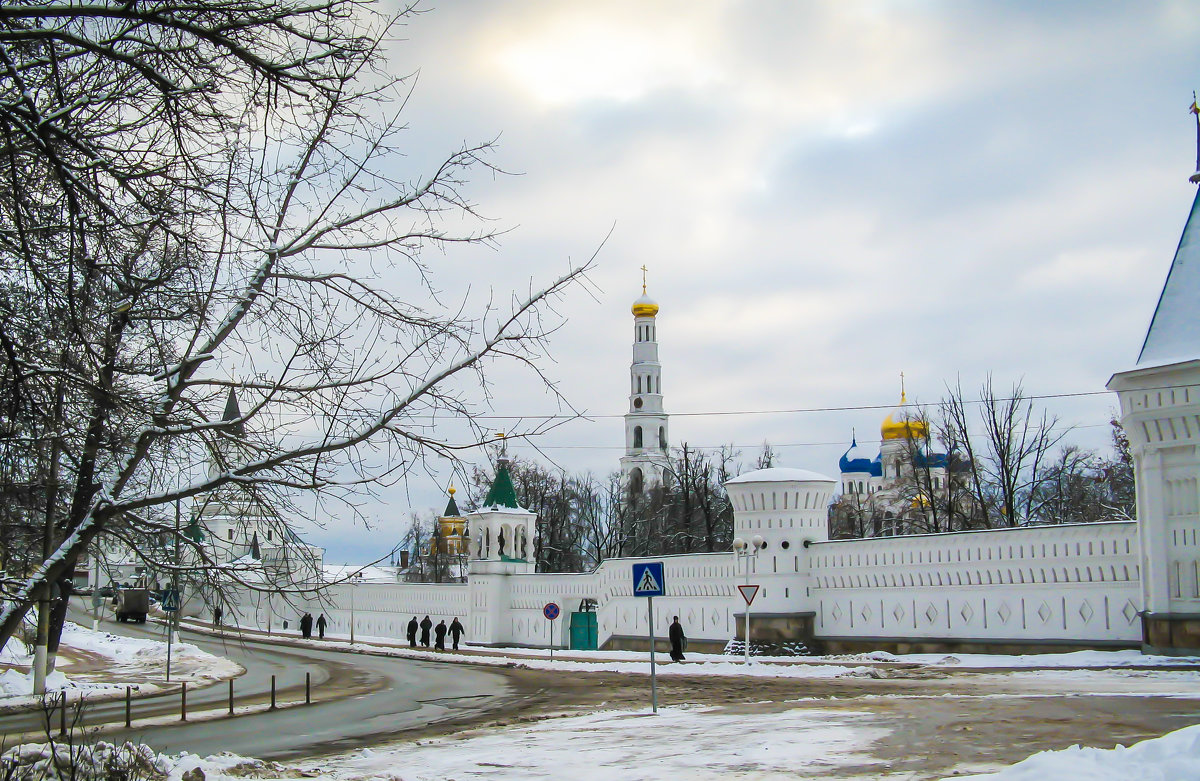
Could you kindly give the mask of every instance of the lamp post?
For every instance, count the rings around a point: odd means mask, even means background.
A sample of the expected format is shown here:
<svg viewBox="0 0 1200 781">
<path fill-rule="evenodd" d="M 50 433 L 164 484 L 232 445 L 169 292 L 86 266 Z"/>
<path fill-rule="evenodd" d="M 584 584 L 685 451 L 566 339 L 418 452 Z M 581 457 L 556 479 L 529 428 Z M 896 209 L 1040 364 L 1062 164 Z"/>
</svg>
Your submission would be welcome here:
<svg viewBox="0 0 1200 781">
<path fill-rule="evenodd" d="M 745 576 L 745 585 L 750 585 L 750 564 L 752 559 L 756 559 L 760 550 L 763 546 L 765 540 L 759 535 L 755 535 L 748 545 L 745 540 L 739 537 L 733 541 L 733 547 L 738 564 L 741 565 L 744 558 Z M 750 663 L 750 626 L 751 604 L 747 601 L 744 624 L 745 665 Z"/>
</svg>

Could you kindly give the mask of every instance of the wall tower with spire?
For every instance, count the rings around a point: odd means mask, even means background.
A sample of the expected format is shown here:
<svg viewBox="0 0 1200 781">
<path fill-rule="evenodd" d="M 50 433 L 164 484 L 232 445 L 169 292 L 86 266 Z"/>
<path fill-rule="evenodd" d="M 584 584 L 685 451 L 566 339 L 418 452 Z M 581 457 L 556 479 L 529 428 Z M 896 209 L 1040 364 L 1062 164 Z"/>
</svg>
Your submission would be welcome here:
<svg viewBox="0 0 1200 781">
<path fill-rule="evenodd" d="M 1136 509 L 1141 556 L 1143 649 L 1154 652 L 1200 654 L 1200 513 L 1200 194 L 1196 195 L 1134 369 L 1115 374 L 1106 386 L 1119 394 L 1122 424 L 1130 442 L 1136 482 Z M 1198 159 L 1200 155 L 1200 109 L 1194 101 L 1190 110 L 1197 115 Z M 1200 158 L 1189 181 L 1200 184 Z"/>
<path fill-rule="evenodd" d="M 630 377 L 629 407 L 625 419 L 625 453 L 620 462 L 624 485 L 629 492 L 638 493 L 665 481 L 669 464 L 668 415 L 664 410 L 655 316 L 659 313 L 659 305 L 647 295 L 645 269 L 643 265 L 643 294 L 633 304 L 631 309 L 634 319 L 634 338 Z"/>
</svg>

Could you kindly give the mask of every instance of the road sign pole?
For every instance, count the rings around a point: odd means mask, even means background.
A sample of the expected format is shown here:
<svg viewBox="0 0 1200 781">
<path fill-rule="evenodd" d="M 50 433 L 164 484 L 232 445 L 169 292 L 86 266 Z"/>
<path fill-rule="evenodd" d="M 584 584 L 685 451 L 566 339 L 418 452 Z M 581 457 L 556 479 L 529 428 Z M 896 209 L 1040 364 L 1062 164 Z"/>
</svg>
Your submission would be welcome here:
<svg viewBox="0 0 1200 781">
<path fill-rule="evenodd" d="M 650 659 L 652 698 L 652 713 L 657 713 L 656 667 L 655 662 L 655 640 L 654 627 L 653 596 L 647 598 L 648 610 L 648 617 L 650 648 Z"/>
<path fill-rule="evenodd" d="M 744 664 L 749 666 L 750 660 L 750 628 L 751 604 L 747 603 L 746 607 L 744 629 L 744 639 L 745 651 Z"/>
<path fill-rule="evenodd" d="M 553 661 L 554 644 L 553 643 L 553 627 L 554 623 L 552 618 L 549 621 L 549 640 L 550 660 Z"/>
</svg>

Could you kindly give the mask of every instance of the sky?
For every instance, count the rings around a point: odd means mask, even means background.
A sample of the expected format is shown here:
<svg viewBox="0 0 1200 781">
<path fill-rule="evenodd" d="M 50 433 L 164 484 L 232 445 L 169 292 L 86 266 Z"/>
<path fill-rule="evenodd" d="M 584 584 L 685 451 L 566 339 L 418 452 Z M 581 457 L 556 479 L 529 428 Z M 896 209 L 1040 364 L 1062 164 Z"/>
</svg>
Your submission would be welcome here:
<svg viewBox="0 0 1200 781">
<path fill-rule="evenodd" d="M 1069 3 L 886 1 L 587 3 L 489 0 L 424 5 L 390 43 L 391 72 L 417 77 L 407 110 L 406 163 L 419 169 L 467 142 L 497 141 L 489 161 L 509 174 L 479 174 L 463 191 L 504 235 L 497 248 L 458 246 L 426 255 L 442 290 L 508 293 L 537 287 L 598 252 L 589 286 L 575 288 L 556 307 L 564 322 L 552 336 L 545 371 L 573 407 L 589 414 L 511 452 L 572 472 L 611 473 L 622 454 L 633 324 L 629 306 L 641 293 L 642 265 L 657 303 L 662 383 L 672 446 L 737 446 L 750 464 L 765 441 L 778 451 L 779 463 L 832 475 L 853 431 L 866 449 L 877 447 L 880 422 L 899 399 L 902 372 L 909 401 L 935 404 L 954 383 L 974 393 L 989 374 L 1003 390 L 1018 382 L 1032 395 L 1091 394 L 1038 402 L 1072 429 L 1069 442 L 1106 450 L 1116 397 L 1103 391 L 1110 375 L 1133 366 L 1195 193 L 1196 124 L 1188 110 L 1200 81 L 1200 15 L 1194 2 Z M 387 553 L 408 525 L 410 513 L 443 508 L 447 482 L 461 483 L 463 466 L 432 462 L 406 484 L 389 488 L 364 508 L 371 530 L 333 516 L 306 536 L 327 549 L 327 561 L 362 563 Z M 495 430 L 519 434 L 535 416 L 562 412 L 554 397 L 527 372 L 499 366 L 491 374 L 491 408 Z"/>
</svg>

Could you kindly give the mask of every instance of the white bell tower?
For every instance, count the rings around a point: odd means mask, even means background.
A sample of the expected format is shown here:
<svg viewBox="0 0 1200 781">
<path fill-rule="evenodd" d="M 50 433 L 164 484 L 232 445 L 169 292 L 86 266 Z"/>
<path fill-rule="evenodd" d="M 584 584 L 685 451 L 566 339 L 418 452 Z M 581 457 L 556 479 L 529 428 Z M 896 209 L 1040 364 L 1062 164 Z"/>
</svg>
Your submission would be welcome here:
<svg viewBox="0 0 1200 781">
<path fill-rule="evenodd" d="M 643 265 L 643 295 L 634 302 L 631 310 L 634 317 L 634 339 L 630 378 L 629 408 L 625 418 L 625 455 L 620 459 L 624 486 L 628 491 L 638 493 L 650 487 L 664 482 L 669 462 L 668 416 L 663 409 L 663 399 L 656 327 L 656 316 L 660 307 L 646 292 L 646 267 Z"/>
</svg>

